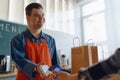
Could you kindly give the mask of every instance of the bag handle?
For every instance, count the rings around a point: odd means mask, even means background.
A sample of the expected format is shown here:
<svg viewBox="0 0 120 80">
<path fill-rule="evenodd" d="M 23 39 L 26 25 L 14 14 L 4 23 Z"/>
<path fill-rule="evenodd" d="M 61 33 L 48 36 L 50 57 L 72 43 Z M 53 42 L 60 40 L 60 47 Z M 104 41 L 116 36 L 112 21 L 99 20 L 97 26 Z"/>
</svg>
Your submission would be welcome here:
<svg viewBox="0 0 120 80">
<path fill-rule="evenodd" d="M 73 46 L 75 46 L 75 40 L 78 40 L 79 44 L 80 47 L 80 41 L 79 37 L 74 37 L 73 40 Z"/>
<path fill-rule="evenodd" d="M 94 39 L 88 39 L 87 44 L 88 46 L 90 41 L 91 41 L 91 46 L 93 46 L 94 45 L 93 40 Z"/>
</svg>

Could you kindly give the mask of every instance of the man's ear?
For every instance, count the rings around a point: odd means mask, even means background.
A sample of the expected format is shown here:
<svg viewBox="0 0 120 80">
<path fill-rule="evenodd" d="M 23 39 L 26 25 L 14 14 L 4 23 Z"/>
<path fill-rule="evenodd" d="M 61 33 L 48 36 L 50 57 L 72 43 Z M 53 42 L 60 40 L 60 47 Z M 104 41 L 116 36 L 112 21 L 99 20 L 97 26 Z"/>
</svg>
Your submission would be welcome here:
<svg viewBox="0 0 120 80">
<path fill-rule="evenodd" d="M 43 19 L 43 23 L 45 23 L 45 16 Z"/>
</svg>

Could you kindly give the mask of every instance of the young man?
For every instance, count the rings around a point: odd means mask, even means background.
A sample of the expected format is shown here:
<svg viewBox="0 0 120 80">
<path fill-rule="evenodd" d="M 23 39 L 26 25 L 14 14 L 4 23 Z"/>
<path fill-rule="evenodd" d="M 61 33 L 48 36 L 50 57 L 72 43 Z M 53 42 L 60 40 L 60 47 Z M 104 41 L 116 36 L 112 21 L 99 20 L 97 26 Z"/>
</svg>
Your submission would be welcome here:
<svg viewBox="0 0 120 80">
<path fill-rule="evenodd" d="M 120 69 L 120 48 L 118 49 L 117 49 L 113 55 L 109 58 L 108 59 L 101 62 L 97 64 L 87 68 L 88 69 L 83 69 L 85 70 L 81 69 L 80 71 L 77 72 L 79 73 L 73 74 L 72 75 L 65 72 L 55 72 L 55 73 L 57 76 L 57 80 L 99 80 L 104 77 L 111 74 L 118 73 Z"/>
<path fill-rule="evenodd" d="M 57 53 L 56 48 L 55 42 L 54 38 L 53 38 L 49 35 L 42 32 L 42 27 L 45 21 L 45 19 L 42 5 L 38 3 L 32 3 L 28 5 L 25 10 L 26 10 L 26 16 L 28 27 L 27 25 L 27 30 L 20 34 L 19 34 L 12 39 L 11 44 L 11 56 L 14 61 L 15 62 L 18 69 L 18 74 L 17 72 L 16 80 L 45 80 L 45 77 L 42 77 L 41 74 L 39 67 L 42 63 L 49 65 L 47 66 L 55 65 L 60 66 L 60 64 Z M 52 80 L 52 78 L 47 79 L 50 80 Z"/>
</svg>

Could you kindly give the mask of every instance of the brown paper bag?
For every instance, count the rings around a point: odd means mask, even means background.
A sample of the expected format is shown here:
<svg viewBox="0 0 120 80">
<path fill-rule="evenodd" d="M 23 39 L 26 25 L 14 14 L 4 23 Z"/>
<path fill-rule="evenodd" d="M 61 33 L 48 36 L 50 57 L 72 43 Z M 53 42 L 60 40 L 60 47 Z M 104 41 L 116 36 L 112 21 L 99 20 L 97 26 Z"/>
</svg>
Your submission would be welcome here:
<svg viewBox="0 0 120 80">
<path fill-rule="evenodd" d="M 72 47 L 71 50 L 71 56 L 72 62 L 71 60 L 72 64 L 71 68 L 72 66 L 72 73 L 77 73 L 80 68 L 83 67 L 87 67 L 97 63 L 98 61 L 98 53 L 97 46 L 90 46 L 86 45 L 84 46 Z"/>
</svg>

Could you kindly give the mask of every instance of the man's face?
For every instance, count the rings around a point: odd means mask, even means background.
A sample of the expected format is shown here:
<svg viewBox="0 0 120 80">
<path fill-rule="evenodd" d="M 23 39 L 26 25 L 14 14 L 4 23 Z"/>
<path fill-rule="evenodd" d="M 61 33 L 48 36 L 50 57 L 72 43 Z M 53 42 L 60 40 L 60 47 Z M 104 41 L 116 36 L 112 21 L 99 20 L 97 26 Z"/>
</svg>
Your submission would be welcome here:
<svg viewBox="0 0 120 80">
<path fill-rule="evenodd" d="M 34 29 L 40 29 L 43 25 L 45 21 L 44 14 L 42 9 L 39 9 L 33 8 L 30 16 L 27 16 L 27 21 L 29 26 L 33 28 L 34 26 Z"/>
</svg>

